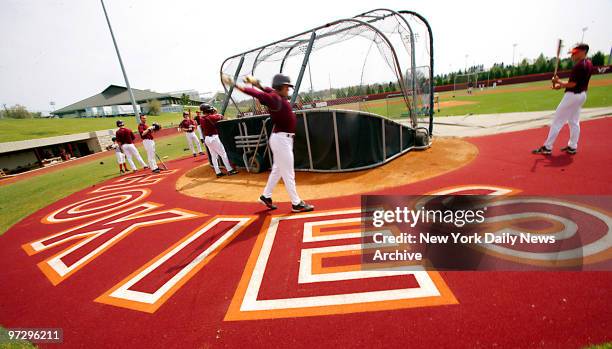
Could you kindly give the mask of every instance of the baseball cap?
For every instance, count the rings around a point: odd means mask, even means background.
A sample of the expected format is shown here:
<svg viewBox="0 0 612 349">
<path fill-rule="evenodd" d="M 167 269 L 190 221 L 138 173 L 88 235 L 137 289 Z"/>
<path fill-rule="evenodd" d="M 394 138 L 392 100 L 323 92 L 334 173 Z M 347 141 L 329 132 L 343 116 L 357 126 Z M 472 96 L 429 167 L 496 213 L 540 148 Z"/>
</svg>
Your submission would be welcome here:
<svg viewBox="0 0 612 349">
<path fill-rule="evenodd" d="M 293 88 L 294 87 L 291 83 L 291 81 L 289 77 L 285 75 L 281 74 L 276 74 L 273 78 L 272 82 L 272 86 L 273 88 L 277 88 L 283 85 L 286 85 Z"/>
<path fill-rule="evenodd" d="M 578 43 L 580 44 L 577 44 L 567 53 L 574 54 L 579 51 L 583 51 L 587 53 L 588 53 L 589 49 L 589 45 L 582 43 Z"/>
</svg>

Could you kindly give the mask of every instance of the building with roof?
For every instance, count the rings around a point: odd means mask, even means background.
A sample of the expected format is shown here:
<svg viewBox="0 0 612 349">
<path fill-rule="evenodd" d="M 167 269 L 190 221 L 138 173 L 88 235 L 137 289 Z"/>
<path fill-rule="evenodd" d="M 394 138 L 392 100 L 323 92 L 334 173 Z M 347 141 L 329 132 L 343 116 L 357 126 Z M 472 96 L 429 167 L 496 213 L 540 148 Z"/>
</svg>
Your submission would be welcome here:
<svg viewBox="0 0 612 349">
<path fill-rule="evenodd" d="M 132 105 L 127 88 L 122 86 L 111 84 L 100 93 L 51 112 L 54 115 L 60 117 L 89 117 L 119 115 L 129 114 L 129 108 L 109 108 L 115 106 L 119 106 Z M 148 103 L 152 100 L 159 100 L 162 106 L 162 111 L 171 111 L 175 112 L 183 106 L 183 101 L 180 96 L 175 95 L 168 93 L 160 93 L 148 90 L 142 90 L 131 88 L 136 102 L 144 112 L 148 112 Z M 188 95 L 187 105 L 200 105 L 200 100 Z"/>
</svg>

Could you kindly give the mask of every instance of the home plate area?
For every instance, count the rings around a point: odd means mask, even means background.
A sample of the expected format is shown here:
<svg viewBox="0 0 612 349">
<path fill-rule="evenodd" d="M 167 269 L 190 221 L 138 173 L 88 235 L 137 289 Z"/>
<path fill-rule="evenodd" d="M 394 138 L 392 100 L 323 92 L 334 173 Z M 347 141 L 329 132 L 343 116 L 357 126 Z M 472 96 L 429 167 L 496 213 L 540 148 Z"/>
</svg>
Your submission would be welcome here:
<svg viewBox="0 0 612 349">
<path fill-rule="evenodd" d="M 611 272 L 556 271 L 526 272 L 457 272 L 422 270 L 375 271 L 361 269 L 360 241 L 360 194 L 398 194 L 411 195 L 453 193 L 549 195 L 612 195 L 611 117 L 583 122 L 581 151 L 575 156 L 561 155 L 558 150 L 549 157 L 529 154 L 544 138 L 548 128 L 544 128 L 463 140 L 477 148 L 477 155 L 455 167 L 415 181 L 398 177 L 395 184 L 368 191 L 368 184 L 347 176 L 363 191 L 311 201 L 317 209 L 310 213 L 290 214 L 290 204 L 281 201 L 278 210 L 268 211 L 254 200 L 211 200 L 200 192 L 196 197 L 179 191 L 178 181 L 185 185 L 185 175 L 195 167 L 208 165 L 190 157 L 168 163 L 170 170 L 158 174 L 140 173 L 110 180 L 65 198 L 21 221 L 0 238 L 0 263 L 3 285 L 0 289 L 0 323 L 5 327 L 62 327 L 65 347 L 238 347 L 330 347 L 369 346 L 416 347 L 578 347 L 612 340 L 612 315 L 609 304 L 612 287 Z M 600 263 L 611 255 L 610 247 L 585 258 L 585 263 Z M 212 178 L 206 185 L 214 185 L 212 170 L 204 167 L 196 172 Z M 408 153 L 401 158 L 434 154 L 436 139 L 432 149 L 419 153 Z M 245 182 L 250 174 L 242 173 L 234 179 Z M 597 209 L 609 218 L 610 206 Z M 610 230 L 600 235 L 609 240 Z M 403 171 L 401 177 L 410 175 L 410 170 Z"/>
</svg>

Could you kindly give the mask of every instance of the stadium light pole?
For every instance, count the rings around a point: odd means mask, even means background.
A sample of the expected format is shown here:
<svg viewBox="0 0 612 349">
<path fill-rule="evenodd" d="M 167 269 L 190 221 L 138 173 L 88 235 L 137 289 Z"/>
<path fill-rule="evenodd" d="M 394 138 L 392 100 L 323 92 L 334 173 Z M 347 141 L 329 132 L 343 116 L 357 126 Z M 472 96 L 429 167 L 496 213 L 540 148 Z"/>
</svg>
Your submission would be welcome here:
<svg viewBox="0 0 612 349">
<path fill-rule="evenodd" d="M 104 13 L 109 29 L 115 49 L 124 78 L 128 92 L 133 108 L 136 120 L 137 126 L 140 122 L 139 114 L 135 99 L 130 85 L 120 53 L 111 25 L 104 2 L 103 0 L 100 0 Z"/>
<path fill-rule="evenodd" d="M 584 37 L 585 33 L 588 29 L 588 27 L 583 27 L 582 30 L 582 34 L 581 41 L 579 42 L 583 43 L 584 41 Z"/>
<path fill-rule="evenodd" d="M 515 43 L 513 45 L 512 65 L 513 67 L 515 64 L 515 52 L 516 46 L 519 44 Z"/>
</svg>

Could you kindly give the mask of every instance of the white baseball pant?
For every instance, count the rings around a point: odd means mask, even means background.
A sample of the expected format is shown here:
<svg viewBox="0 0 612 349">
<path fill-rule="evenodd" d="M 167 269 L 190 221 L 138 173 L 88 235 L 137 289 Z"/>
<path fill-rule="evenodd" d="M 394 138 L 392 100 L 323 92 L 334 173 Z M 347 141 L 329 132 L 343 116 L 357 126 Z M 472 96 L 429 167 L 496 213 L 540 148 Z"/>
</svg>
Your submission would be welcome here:
<svg viewBox="0 0 612 349">
<path fill-rule="evenodd" d="M 118 151 L 115 152 L 117 161 L 120 165 L 125 163 L 126 162 L 126 158 L 124 154 L 122 152 Z"/>
<path fill-rule="evenodd" d="M 140 162 L 143 167 L 147 166 L 143 159 L 142 158 L 134 144 L 122 144 L 122 149 L 132 170 L 137 170 L 137 169 L 133 161 L 132 157 L 134 157 Z"/>
<path fill-rule="evenodd" d="M 207 147 L 210 153 L 211 159 L 214 169 L 215 173 L 219 174 L 220 172 L 218 161 L 218 157 L 220 156 L 227 171 L 232 171 L 232 168 L 223 145 L 218 135 L 213 135 L 211 136 L 206 136 L 204 140 Z"/>
<path fill-rule="evenodd" d="M 196 132 L 185 132 L 185 134 L 189 148 L 193 154 L 196 154 L 194 144 L 197 145 L 198 151 L 198 152 L 202 152 L 200 141 L 197 137 L 195 133 Z"/>
<path fill-rule="evenodd" d="M 202 131 L 201 125 L 198 125 L 197 128 L 198 135 L 200 140 L 205 139 L 205 138 Z"/>
<path fill-rule="evenodd" d="M 293 141 L 292 135 L 284 132 L 271 133 L 272 134 L 269 140 L 269 146 L 273 156 L 273 163 L 272 170 L 269 176 L 267 184 L 264 189 L 263 196 L 271 199 L 273 190 L 277 183 L 282 178 L 286 189 L 293 205 L 297 205 L 302 201 L 299 196 L 296 189 L 294 166 Z"/>
<path fill-rule="evenodd" d="M 582 92 L 578 94 L 571 92 L 566 92 L 556 110 L 554 118 L 550 127 L 549 133 L 544 145 L 547 149 L 552 149 L 554 143 L 562 127 L 567 123 L 569 124 L 570 136 L 568 146 L 572 148 L 577 149 L 580 132 L 579 120 L 581 107 L 586 102 L 586 92 Z"/>
<path fill-rule="evenodd" d="M 156 161 L 155 143 L 154 140 L 148 139 L 144 139 L 143 141 L 143 145 L 146 152 L 147 156 L 148 163 L 151 170 L 154 170 L 158 168 Z"/>
</svg>

